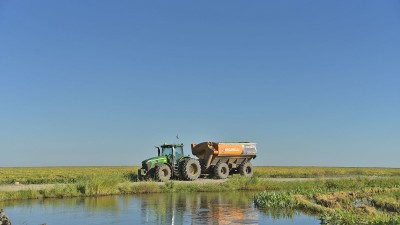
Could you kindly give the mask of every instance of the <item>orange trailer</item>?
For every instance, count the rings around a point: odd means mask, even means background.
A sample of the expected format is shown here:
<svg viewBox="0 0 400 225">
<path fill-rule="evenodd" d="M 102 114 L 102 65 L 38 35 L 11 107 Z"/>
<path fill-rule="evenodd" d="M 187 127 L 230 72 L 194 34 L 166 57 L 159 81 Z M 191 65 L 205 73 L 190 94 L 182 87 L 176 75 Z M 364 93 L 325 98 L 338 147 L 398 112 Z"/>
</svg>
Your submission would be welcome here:
<svg viewBox="0 0 400 225">
<path fill-rule="evenodd" d="M 229 174 L 238 173 L 244 176 L 249 176 L 249 177 L 253 175 L 253 168 L 250 160 L 256 158 L 257 149 L 256 147 L 256 143 L 244 142 L 203 142 L 198 144 L 194 143 L 191 146 L 192 150 L 192 154 L 198 157 L 202 168 L 202 174 L 213 175 L 217 178 L 223 179 L 227 177 Z"/>
</svg>

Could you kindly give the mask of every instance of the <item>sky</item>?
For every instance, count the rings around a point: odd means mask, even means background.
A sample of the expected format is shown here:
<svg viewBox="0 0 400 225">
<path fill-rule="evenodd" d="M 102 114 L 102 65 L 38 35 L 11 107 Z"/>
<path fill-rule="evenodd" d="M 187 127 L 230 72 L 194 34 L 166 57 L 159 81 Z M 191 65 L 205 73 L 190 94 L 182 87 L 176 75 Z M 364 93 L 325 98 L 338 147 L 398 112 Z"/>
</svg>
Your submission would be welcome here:
<svg viewBox="0 0 400 225">
<path fill-rule="evenodd" d="M 1 167 L 123 165 L 139 165 L 141 161 L 157 154 L 154 146 L 164 143 L 184 143 L 187 154 L 191 153 L 190 144 L 207 141 L 228 142 L 248 141 L 257 143 L 258 155 L 252 164 L 270 166 L 400 167 L 400 1 L 386 1 L 201 1 L 53 1 L 49 0 L 29 1 L 1 0 L 0 5 L 0 139 Z"/>
</svg>

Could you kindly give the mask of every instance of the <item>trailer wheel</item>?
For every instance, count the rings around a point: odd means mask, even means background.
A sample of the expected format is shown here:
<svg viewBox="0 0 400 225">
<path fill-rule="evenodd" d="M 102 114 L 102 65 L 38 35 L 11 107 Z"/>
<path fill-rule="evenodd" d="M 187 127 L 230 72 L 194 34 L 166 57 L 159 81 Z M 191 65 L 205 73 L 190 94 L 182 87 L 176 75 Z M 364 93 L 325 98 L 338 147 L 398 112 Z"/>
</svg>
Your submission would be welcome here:
<svg viewBox="0 0 400 225">
<path fill-rule="evenodd" d="M 155 177 L 157 181 L 165 182 L 169 180 L 171 177 L 171 170 L 169 166 L 165 164 L 164 164 L 160 166 L 157 166 L 155 174 Z"/>
<path fill-rule="evenodd" d="M 214 172 L 215 178 L 220 179 L 226 179 L 228 177 L 229 173 L 229 168 L 227 164 L 223 162 L 219 162 L 215 165 L 214 170 Z"/>
<path fill-rule="evenodd" d="M 250 162 L 247 162 L 243 163 L 243 164 L 239 166 L 239 171 L 240 175 L 247 177 L 252 177 L 253 175 L 253 167 L 251 163 Z"/>
<path fill-rule="evenodd" d="M 184 179 L 187 180 L 195 180 L 200 176 L 201 172 L 201 167 L 199 161 L 195 159 L 191 158 L 191 159 L 186 160 L 183 162 L 182 169 L 181 173 L 182 173 Z"/>
</svg>

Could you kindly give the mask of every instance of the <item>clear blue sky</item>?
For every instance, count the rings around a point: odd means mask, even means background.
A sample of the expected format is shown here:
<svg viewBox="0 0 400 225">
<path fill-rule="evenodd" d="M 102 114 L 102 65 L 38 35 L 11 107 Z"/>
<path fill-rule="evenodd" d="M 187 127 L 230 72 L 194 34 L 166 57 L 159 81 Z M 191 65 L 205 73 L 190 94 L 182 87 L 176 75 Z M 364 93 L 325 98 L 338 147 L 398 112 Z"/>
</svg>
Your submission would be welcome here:
<svg viewBox="0 0 400 225">
<path fill-rule="evenodd" d="M 361 166 L 400 167 L 400 1 L 167 1 L 2 1 L 0 3 L 0 138 L 1 166 L 122 165 L 139 165 L 140 161 L 156 154 L 153 146 L 165 142 L 175 142 L 178 133 L 189 154 L 191 142 L 214 141 L 249 141 L 258 143 L 259 156 L 254 160 L 255 165 Z"/>
</svg>

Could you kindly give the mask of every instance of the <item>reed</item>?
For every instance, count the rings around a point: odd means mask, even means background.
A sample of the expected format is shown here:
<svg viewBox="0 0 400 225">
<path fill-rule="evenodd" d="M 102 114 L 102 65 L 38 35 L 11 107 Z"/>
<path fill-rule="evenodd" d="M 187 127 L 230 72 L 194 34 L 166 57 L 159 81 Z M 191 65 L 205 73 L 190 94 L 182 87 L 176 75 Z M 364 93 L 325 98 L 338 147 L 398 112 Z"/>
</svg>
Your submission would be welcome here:
<svg viewBox="0 0 400 225">
<path fill-rule="evenodd" d="M 374 206 L 380 209 L 385 210 L 391 212 L 400 213 L 400 191 L 396 191 L 398 192 L 389 193 L 379 194 L 373 197 L 371 201 Z"/>
<path fill-rule="evenodd" d="M 255 195 L 253 199 L 255 207 L 277 208 L 288 208 L 290 209 L 295 207 L 298 206 L 299 202 L 290 192 L 284 192 L 286 191 L 278 192 L 273 191 L 271 192 L 264 191 L 260 193 Z"/>
</svg>

